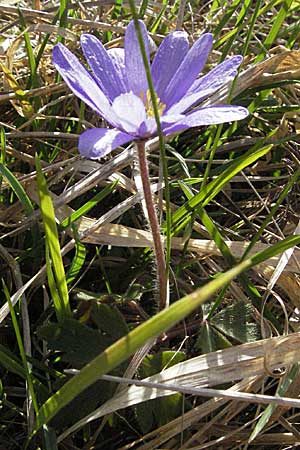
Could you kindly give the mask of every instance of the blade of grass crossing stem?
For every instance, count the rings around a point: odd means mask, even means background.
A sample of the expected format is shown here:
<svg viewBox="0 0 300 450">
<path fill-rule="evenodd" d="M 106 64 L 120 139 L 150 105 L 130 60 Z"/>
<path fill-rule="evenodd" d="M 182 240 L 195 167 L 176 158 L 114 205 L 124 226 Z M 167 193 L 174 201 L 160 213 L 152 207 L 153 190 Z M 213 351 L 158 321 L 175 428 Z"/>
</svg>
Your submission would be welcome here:
<svg viewBox="0 0 300 450">
<path fill-rule="evenodd" d="M 50 194 L 47 187 L 46 180 L 42 172 L 39 160 L 37 156 L 35 159 L 36 163 L 38 192 L 40 201 L 40 206 L 44 227 L 46 241 L 49 249 L 55 280 L 59 294 L 61 315 L 62 320 L 71 316 L 71 308 L 70 308 L 68 291 L 65 274 L 60 248 L 57 229 L 55 219 L 55 214 Z"/>
<path fill-rule="evenodd" d="M 109 347 L 81 370 L 79 374 L 74 377 L 61 387 L 60 390 L 47 400 L 41 408 L 37 417 L 37 422 L 36 431 L 45 424 L 49 422 L 56 414 L 59 411 L 76 397 L 84 390 L 98 380 L 103 375 L 109 372 L 126 360 L 149 340 L 158 336 L 169 329 L 190 314 L 212 295 L 239 275 L 245 270 L 270 258 L 275 256 L 296 245 L 300 244 L 300 236 L 292 236 L 278 243 L 240 263 L 237 266 L 222 274 L 194 292 L 186 296 L 174 303 L 167 309 L 163 310 L 136 328 Z"/>
<path fill-rule="evenodd" d="M 13 326 L 15 333 L 18 346 L 23 365 L 26 375 L 26 379 L 28 386 L 34 409 L 36 414 L 38 413 L 38 404 L 36 398 L 31 374 L 24 349 L 23 343 L 17 319 L 11 302 L 10 295 L 6 286 L 4 280 L 2 280 L 3 287 L 3 291 L 5 295 L 6 300 L 8 303 L 12 321 Z"/>
<path fill-rule="evenodd" d="M 234 176 L 246 167 L 254 162 L 261 157 L 268 153 L 273 146 L 272 144 L 269 145 L 257 150 L 251 149 L 243 155 L 237 158 L 215 179 L 207 185 L 197 194 L 183 205 L 173 214 L 172 218 L 173 234 L 178 233 L 187 223 L 190 219 L 191 215 L 195 209 L 201 206 L 203 207 L 207 205 L 222 189 Z"/>
<path fill-rule="evenodd" d="M 215 155 L 216 151 L 222 131 L 223 127 L 223 124 L 220 124 L 212 130 L 212 132 L 211 139 L 209 139 L 205 149 L 207 151 L 209 151 L 209 155 L 208 162 L 205 169 L 202 182 L 201 184 L 200 191 L 204 188 L 207 183 L 207 181 Z"/>
</svg>

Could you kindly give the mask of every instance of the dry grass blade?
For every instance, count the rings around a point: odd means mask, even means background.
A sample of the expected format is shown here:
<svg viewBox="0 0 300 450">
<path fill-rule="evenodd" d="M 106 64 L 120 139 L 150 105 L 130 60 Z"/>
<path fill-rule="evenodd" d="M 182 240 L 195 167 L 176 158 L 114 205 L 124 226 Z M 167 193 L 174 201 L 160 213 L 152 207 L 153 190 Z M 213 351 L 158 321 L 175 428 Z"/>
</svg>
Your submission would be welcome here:
<svg viewBox="0 0 300 450">
<path fill-rule="evenodd" d="M 300 333 L 295 333 L 285 337 L 270 338 L 203 355 L 178 364 L 158 374 L 143 380 L 153 383 L 170 384 L 177 384 L 180 391 L 180 386 L 187 386 L 191 388 L 207 387 L 248 378 L 254 376 L 258 377 L 260 376 L 269 375 L 271 370 L 286 368 L 300 360 L 300 351 L 299 347 L 300 339 Z M 99 416 L 121 409 L 140 402 L 166 395 L 170 395 L 172 391 L 132 386 L 104 405 L 98 410 Z"/>
<path fill-rule="evenodd" d="M 162 444 L 178 434 L 183 432 L 191 427 L 197 427 L 198 423 L 203 421 L 222 406 L 222 408 L 226 413 L 226 406 L 227 400 L 222 398 L 213 398 L 212 400 L 206 401 L 200 405 L 185 413 L 180 417 L 157 429 L 149 433 L 141 439 L 137 440 L 126 446 L 121 448 L 120 450 L 126 450 L 131 448 L 142 442 L 148 442 L 138 447 L 141 450 L 151 450 L 155 448 L 159 448 Z M 244 380 L 232 386 L 231 391 L 236 392 L 242 391 L 247 392 L 251 390 L 256 391 L 258 386 L 256 378 L 251 380 Z M 236 405 L 237 401 L 234 401 L 229 404 Z"/>
<path fill-rule="evenodd" d="M 136 229 L 122 225 L 109 223 L 103 224 L 96 229 L 95 224 L 98 220 L 84 216 L 77 221 L 78 233 L 83 236 L 82 241 L 91 244 L 99 244 L 128 247 L 140 247 L 144 248 L 153 246 L 152 236 L 150 232 Z M 220 251 L 213 240 L 199 239 L 190 239 L 188 245 L 188 250 L 203 256 L 213 255 L 217 256 L 221 255 Z M 240 258 L 250 243 L 246 241 L 225 241 L 234 256 Z M 66 205 L 56 208 L 56 215 L 58 220 L 61 221 L 73 213 L 73 209 Z M 172 249 L 177 250 L 183 250 L 185 246 L 185 239 L 174 237 L 172 240 Z M 299 267 L 296 261 L 289 260 L 283 269 L 290 272 L 299 273 Z M 27 192 L 32 201 L 38 202 L 37 193 L 33 184 L 27 187 Z M 253 254 L 265 250 L 269 245 L 258 242 L 253 248 L 250 254 Z M 276 256 L 265 262 L 262 266 L 270 266 L 275 267 L 281 256 Z M 55 205 L 61 204 L 63 201 L 52 193 L 52 198 Z M 300 257 L 300 251 L 297 247 L 293 253 L 298 260 Z"/>
<path fill-rule="evenodd" d="M 285 337 L 271 338 L 206 354 L 175 365 L 155 375 L 142 380 L 141 384 L 145 382 L 151 383 L 151 387 L 133 385 L 127 389 L 122 391 L 95 411 L 70 428 L 67 433 L 62 435 L 61 439 L 84 424 L 108 414 L 148 400 L 170 395 L 176 390 L 179 392 L 196 393 L 198 388 L 214 386 L 225 383 L 254 377 L 269 376 L 274 371 L 279 370 L 288 369 L 291 365 L 300 361 L 300 333 L 295 333 Z M 235 393 L 231 396 L 241 400 L 259 402 L 268 404 L 272 402 L 273 398 L 269 396 L 259 396 Z M 300 401 L 298 400 L 274 398 L 274 402 L 287 407 L 292 405 L 300 407 Z M 222 391 L 211 391 L 211 395 L 226 396 Z M 204 389 L 202 395 L 209 395 L 209 392 Z M 172 390 L 167 389 L 168 385 L 172 385 Z M 154 385 L 160 384 L 159 389 Z M 166 384 L 166 391 L 162 388 Z M 197 395 L 201 395 L 200 389 Z M 138 379 L 135 384 L 139 384 Z"/>
<path fill-rule="evenodd" d="M 127 28 L 97 21 L 78 19 L 72 17 L 68 17 L 68 22 L 74 25 L 79 25 L 84 28 L 92 28 L 104 31 L 111 31 L 117 33 L 123 34 Z M 22 8 L 22 13 L 25 18 L 38 20 L 42 21 L 46 20 L 52 22 L 54 18 L 54 14 L 45 11 L 41 11 L 28 8 Z M 0 4 L 0 16 L 4 16 L 9 15 L 9 17 L 13 17 L 18 18 L 18 7 L 10 5 Z"/>
</svg>

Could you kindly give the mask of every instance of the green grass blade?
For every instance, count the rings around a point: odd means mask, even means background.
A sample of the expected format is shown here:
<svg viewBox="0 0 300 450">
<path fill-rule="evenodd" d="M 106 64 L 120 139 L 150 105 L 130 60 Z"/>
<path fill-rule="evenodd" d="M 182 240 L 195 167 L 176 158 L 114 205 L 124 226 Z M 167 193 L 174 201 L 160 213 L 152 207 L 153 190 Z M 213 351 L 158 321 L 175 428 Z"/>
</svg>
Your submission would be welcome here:
<svg viewBox="0 0 300 450">
<path fill-rule="evenodd" d="M 0 363 L 4 368 L 10 372 L 14 373 L 23 378 L 26 378 L 26 372 L 23 366 L 17 360 L 17 359 L 16 355 L 9 351 L 6 347 L 1 344 L 0 345 Z"/>
<path fill-rule="evenodd" d="M 270 210 L 270 212 L 263 221 L 259 229 L 255 234 L 249 245 L 243 254 L 242 259 L 246 258 L 254 246 L 259 240 L 263 233 L 265 229 L 272 219 L 276 214 L 278 210 L 282 205 L 284 200 L 288 194 L 299 178 L 300 174 L 300 169 L 298 169 L 293 175 L 280 194 L 274 206 Z"/>
<path fill-rule="evenodd" d="M 34 210 L 33 206 L 23 187 L 14 175 L 4 164 L 0 164 L 0 173 L 6 180 L 22 204 L 26 215 L 29 216 Z"/>
<path fill-rule="evenodd" d="M 268 259 L 296 245 L 300 244 L 300 236 L 293 236 L 284 240 L 238 264 L 237 266 L 224 273 L 220 274 L 217 278 L 211 281 L 191 294 L 184 297 L 142 324 L 120 339 L 112 345 L 82 369 L 79 374 L 74 377 L 61 387 L 61 389 L 48 399 L 41 408 L 38 415 L 36 431 L 45 424 L 49 422 L 56 414 L 60 410 L 69 403 L 85 389 L 96 381 L 103 375 L 109 372 L 131 356 L 136 351 L 148 341 L 166 331 L 191 313 L 216 292 L 247 269 Z"/>
<path fill-rule="evenodd" d="M 267 407 L 259 419 L 254 429 L 249 438 L 248 443 L 252 442 L 268 423 L 270 418 L 276 409 L 278 407 L 274 404 L 272 404 L 267 406 Z M 295 376 L 299 376 L 298 369 L 298 365 L 295 364 L 292 368 L 290 372 L 285 378 L 283 382 L 279 387 L 276 394 L 279 397 L 284 396 L 289 386 L 292 382 L 294 380 Z"/>
<path fill-rule="evenodd" d="M 69 297 L 65 274 L 60 248 L 57 229 L 55 219 L 55 214 L 50 194 L 48 190 L 45 178 L 42 172 L 39 159 L 36 156 L 37 183 L 40 202 L 40 206 L 45 232 L 46 240 L 49 250 L 53 266 L 54 275 L 58 290 L 61 304 L 60 305 L 61 312 L 60 317 L 66 319 L 72 315 L 69 301 Z"/>
<path fill-rule="evenodd" d="M 84 264 L 86 256 L 86 250 L 85 246 L 81 243 L 78 237 L 75 227 L 74 226 L 73 233 L 76 244 L 75 245 L 75 255 L 72 262 L 71 266 L 67 274 L 67 283 L 68 285 L 72 283 L 77 276 Z"/>
<path fill-rule="evenodd" d="M 277 36 L 286 17 L 293 2 L 293 0 L 285 0 L 281 3 L 283 3 L 270 31 L 269 32 L 263 44 L 266 49 L 269 49 L 273 43 Z M 264 59 L 265 55 L 265 52 L 261 52 L 257 57 L 253 63 L 257 63 Z"/>
<path fill-rule="evenodd" d="M 51 427 L 47 427 L 47 425 L 46 425 L 44 426 L 43 427 L 44 450 L 58 450 L 57 439 L 55 431 L 55 429 Z"/>
<path fill-rule="evenodd" d="M 273 145 L 271 144 L 255 151 L 251 149 L 243 155 L 235 159 L 219 176 L 206 186 L 196 195 L 188 201 L 173 214 L 172 219 L 173 230 L 175 234 L 180 231 L 185 226 L 189 220 L 191 215 L 195 209 L 201 206 L 203 207 L 207 205 L 222 189 L 234 176 L 246 167 L 269 152 Z"/>
<path fill-rule="evenodd" d="M 60 294 L 58 291 L 55 279 L 52 268 L 52 262 L 50 256 L 49 247 L 47 241 L 46 242 L 45 254 L 46 258 L 46 270 L 48 283 L 54 307 L 58 322 L 62 322 L 65 318 L 64 309 L 61 299 Z"/>
<path fill-rule="evenodd" d="M 27 84 L 27 88 L 30 89 L 38 86 L 36 72 L 36 62 L 33 50 L 30 39 L 29 33 L 25 31 L 24 31 L 23 35 L 24 35 L 25 46 L 26 48 L 28 58 L 30 73 L 30 77 Z M 18 8 L 18 11 L 20 23 L 23 30 L 27 29 L 26 28 L 26 23 L 21 10 L 22 9 Z"/>
<path fill-rule="evenodd" d="M 214 35 L 216 39 L 217 37 L 217 36 L 226 26 L 227 22 L 231 20 L 238 7 L 240 6 L 241 0 L 235 0 L 230 7 L 227 8 L 225 13 L 222 19 L 219 23 L 214 29 Z"/>
<path fill-rule="evenodd" d="M 11 302 L 10 295 L 6 286 L 4 280 L 2 280 L 3 287 L 3 291 L 9 306 L 12 322 L 16 337 L 19 350 L 23 365 L 30 394 L 32 401 L 33 406 L 36 414 L 38 413 L 38 404 L 36 398 L 33 384 L 33 380 L 31 374 L 25 352 L 19 327 L 18 323 L 13 306 Z"/>
<path fill-rule="evenodd" d="M 77 210 L 73 212 L 70 216 L 63 220 L 60 224 L 61 227 L 66 228 L 85 214 L 86 214 L 100 202 L 110 194 L 111 194 L 118 183 L 118 179 L 107 186 L 102 190 L 98 193 L 90 200 Z"/>
<path fill-rule="evenodd" d="M 59 27 L 63 28 L 67 28 L 68 10 L 68 0 L 61 0 L 59 4 L 58 19 L 59 17 Z M 60 42 L 64 42 L 64 38 L 60 36 L 58 36 L 58 41 Z"/>
</svg>

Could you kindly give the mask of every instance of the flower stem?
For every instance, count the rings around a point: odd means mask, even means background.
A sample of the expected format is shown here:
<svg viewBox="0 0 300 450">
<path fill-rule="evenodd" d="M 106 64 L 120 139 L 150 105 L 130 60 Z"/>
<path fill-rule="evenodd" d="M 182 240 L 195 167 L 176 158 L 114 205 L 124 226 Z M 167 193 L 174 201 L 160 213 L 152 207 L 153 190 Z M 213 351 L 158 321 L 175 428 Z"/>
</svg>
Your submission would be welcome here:
<svg viewBox="0 0 300 450">
<path fill-rule="evenodd" d="M 138 155 L 140 172 L 143 188 L 144 197 L 148 214 L 148 218 L 153 238 L 157 269 L 157 274 L 159 293 L 159 309 L 161 310 L 166 307 L 167 297 L 167 278 L 165 257 L 163 244 L 161 238 L 160 229 L 154 204 L 150 185 L 148 165 L 147 163 L 145 147 L 145 141 L 137 141 L 137 147 Z"/>
</svg>

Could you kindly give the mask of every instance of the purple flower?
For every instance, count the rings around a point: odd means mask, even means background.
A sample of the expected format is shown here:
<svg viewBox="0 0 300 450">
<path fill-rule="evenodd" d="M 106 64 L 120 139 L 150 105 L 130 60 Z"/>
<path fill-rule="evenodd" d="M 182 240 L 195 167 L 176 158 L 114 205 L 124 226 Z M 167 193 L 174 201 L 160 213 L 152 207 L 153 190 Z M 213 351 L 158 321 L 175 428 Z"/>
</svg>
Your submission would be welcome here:
<svg viewBox="0 0 300 450">
<path fill-rule="evenodd" d="M 107 50 L 95 36 L 87 34 L 81 35 L 81 47 L 92 72 L 91 74 L 66 47 L 59 43 L 53 48 L 53 63 L 70 89 L 83 101 L 107 121 L 114 128 L 93 128 L 82 133 L 79 138 L 79 150 L 82 155 L 91 158 L 100 158 L 119 146 L 133 140 L 146 139 L 158 134 L 148 87 L 147 79 L 133 20 L 126 29 L 124 48 L 115 48 Z M 165 135 L 192 127 L 223 123 L 243 119 L 248 115 L 248 110 L 240 106 L 226 105 L 192 108 L 218 89 L 229 80 L 233 79 L 242 60 L 241 56 L 235 56 L 223 62 L 201 78 L 197 78 L 204 66 L 212 46 L 213 37 L 210 33 L 203 34 L 189 50 L 188 36 L 185 32 L 175 31 L 165 38 L 158 49 L 151 66 L 151 73 L 157 98 L 162 130 Z M 149 42 L 145 24 L 139 21 L 148 58 L 150 58 Z"/>
</svg>

